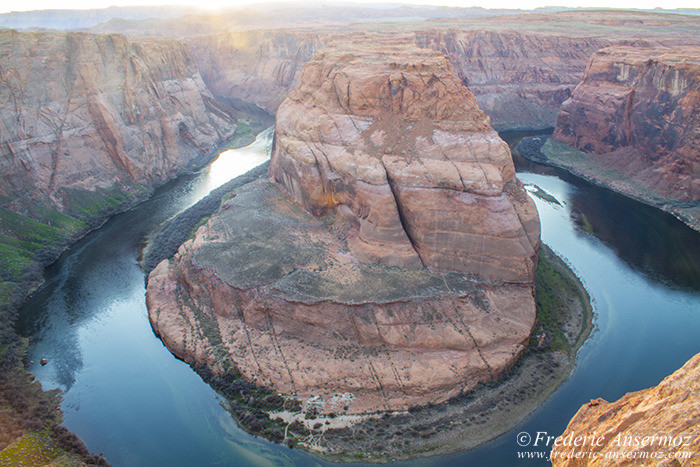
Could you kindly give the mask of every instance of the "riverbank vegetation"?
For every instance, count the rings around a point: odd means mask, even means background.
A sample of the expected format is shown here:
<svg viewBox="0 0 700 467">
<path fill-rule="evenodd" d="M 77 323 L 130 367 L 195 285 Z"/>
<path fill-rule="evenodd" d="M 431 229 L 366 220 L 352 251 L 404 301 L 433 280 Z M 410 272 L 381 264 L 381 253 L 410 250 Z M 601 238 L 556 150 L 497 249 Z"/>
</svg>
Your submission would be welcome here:
<svg viewBox="0 0 700 467">
<path fill-rule="evenodd" d="M 60 394 L 57 390 L 43 391 L 39 382 L 35 381 L 33 375 L 25 370 L 24 360 L 29 339 L 20 337 L 14 329 L 19 307 L 27 297 L 42 284 L 44 268 L 54 262 L 65 249 L 90 231 L 100 227 L 110 216 L 130 208 L 150 195 L 152 190 L 141 186 L 130 185 L 123 187 L 95 191 L 66 189 L 61 192 L 66 212 L 55 210 L 47 199 L 44 203 L 19 194 L 10 200 L 0 200 L 3 206 L 12 206 L 12 210 L 0 207 L 0 465 L 39 465 L 43 463 L 108 465 L 102 457 L 91 455 L 80 439 L 61 426 Z M 269 119 L 243 119 L 233 138 L 206 157 L 200 158 L 185 170 L 196 170 L 215 158 L 221 150 L 246 145 L 253 141 L 257 133 L 269 125 Z"/>
</svg>

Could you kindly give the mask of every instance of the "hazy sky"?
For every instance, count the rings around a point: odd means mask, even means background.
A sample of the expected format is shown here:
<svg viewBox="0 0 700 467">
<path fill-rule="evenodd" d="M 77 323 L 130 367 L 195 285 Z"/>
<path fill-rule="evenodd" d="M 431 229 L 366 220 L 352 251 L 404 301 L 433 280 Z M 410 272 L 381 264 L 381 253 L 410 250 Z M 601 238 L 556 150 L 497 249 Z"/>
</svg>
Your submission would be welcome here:
<svg viewBox="0 0 700 467">
<path fill-rule="evenodd" d="M 623 8 L 633 8 L 652 9 L 658 7 L 671 9 L 676 8 L 698 8 L 698 0 L 472 0 L 468 1 L 448 0 L 417 0 L 401 2 L 394 0 L 397 3 L 407 3 L 429 5 L 462 6 L 460 7 L 477 6 L 489 8 L 514 8 L 529 9 L 543 6 L 590 7 Z M 125 6 L 130 5 L 168 5 L 172 4 L 193 5 L 208 8 L 215 8 L 244 6 L 256 3 L 266 3 L 261 1 L 241 0 L 76 0 L 38 0 L 4 1 L 0 2 L 0 12 L 6 12 L 15 10 L 93 8 L 101 8 L 113 5 Z M 361 0 L 354 3 L 390 3 L 392 0 Z M 288 3 L 302 4 L 309 3 L 301 0 Z M 335 3 L 331 0 L 324 3 Z"/>
</svg>

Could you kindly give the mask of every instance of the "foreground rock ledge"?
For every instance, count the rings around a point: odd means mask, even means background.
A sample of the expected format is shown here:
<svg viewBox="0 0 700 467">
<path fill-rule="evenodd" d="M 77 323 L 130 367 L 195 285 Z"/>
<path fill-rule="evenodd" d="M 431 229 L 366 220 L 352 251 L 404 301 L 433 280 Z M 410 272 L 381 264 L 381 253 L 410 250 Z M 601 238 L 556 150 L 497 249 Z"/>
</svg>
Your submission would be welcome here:
<svg viewBox="0 0 700 467">
<path fill-rule="evenodd" d="M 609 402 L 602 399 L 593 400 L 581 408 L 571 421 L 563 435 L 563 439 L 581 436 L 589 437 L 584 444 L 577 446 L 568 445 L 554 448 L 552 454 L 553 466 L 606 465 L 617 465 L 625 463 L 632 465 L 698 465 L 700 461 L 699 441 L 700 437 L 700 354 L 697 354 L 678 370 L 663 380 L 658 386 L 627 394 L 617 401 Z M 682 452 L 689 453 L 686 457 L 679 456 Z M 591 438 L 596 442 L 591 445 Z"/>
<path fill-rule="evenodd" d="M 307 408 L 328 412 L 360 413 L 399 409 L 440 402 L 496 378 L 511 366 L 526 347 L 535 319 L 533 274 L 539 243 L 539 223 L 535 207 L 516 179 L 508 146 L 499 139 L 469 92 L 459 84 L 444 55 L 403 44 L 380 47 L 382 54 L 360 46 L 351 51 L 331 48 L 306 65 L 300 88 L 279 109 L 270 175 L 277 183 L 261 179 L 234 190 L 220 208 L 171 259 L 161 262 L 149 276 L 147 295 L 150 323 L 171 351 L 194 367 L 207 367 L 220 374 L 235 367 L 246 379 L 304 399 Z"/>
</svg>

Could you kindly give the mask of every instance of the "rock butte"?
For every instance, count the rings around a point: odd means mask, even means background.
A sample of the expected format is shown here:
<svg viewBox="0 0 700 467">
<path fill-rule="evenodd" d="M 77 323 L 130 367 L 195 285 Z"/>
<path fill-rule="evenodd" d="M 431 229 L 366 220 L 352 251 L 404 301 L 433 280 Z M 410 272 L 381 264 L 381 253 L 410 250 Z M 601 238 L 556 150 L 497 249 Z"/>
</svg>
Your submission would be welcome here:
<svg viewBox="0 0 700 467">
<path fill-rule="evenodd" d="M 350 50 L 341 44 L 320 53 L 304 67 L 300 85 L 279 108 L 270 171 L 275 182 L 308 212 L 319 217 L 334 211 L 347 218 L 356 228 L 349 240 L 350 251 L 357 259 L 404 267 L 435 267 L 511 282 L 532 282 L 539 239 L 539 220 L 535 206 L 517 181 L 509 148 L 489 125 L 489 119 L 477 106 L 474 96 L 458 81 L 445 55 L 394 41 L 381 47 L 354 44 Z"/>
<path fill-rule="evenodd" d="M 571 98 L 562 105 L 553 138 L 576 149 L 592 154 L 601 166 L 618 170 L 644 187 L 665 198 L 688 202 L 700 201 L 700 84 L 700 47 L 629 47 L 617 46 L 600 49 L 591 58 L 583 80 L 575 89 Z"/>
<path fill-rule="evenodd" d="M 443 55 L 405 43 L 382 43 L 381 47 L 356 42 L 350 45 L 332 44 L 305 66 L 299 88 L 279 108 L 270 174 L 277 184 L 261 179 L 239 188 L 171 259 L 161 262 L 149 276 L 147 294 L 149 316 L 155 331 L 175 354 L 195 367 L 207 366 L 221 374 L 233 363 L 245 378 L 299 397 L 323 411 L 357 413 L 399 409 L 443 401 L 505 372 L 525 349 L 535 320 L 533 273 L 539 245 L 539 221 L 534 205 L 515 178 L 508 146 L 500 140 Z"/>
<path fill-rule="evenodd" d="M 554 466 L 603 465 L 620 465 L 628 453 L 635 456 L 631 462 L 627 460 L 630 465 L 698 465 L 700 458 L 698 447 L 700 435 L 700 354 L 697 354 L 678 370 L 666 378 L 655 387 L 627 394 L 614 403 L 598 399 L 584 405 L 571 420 L 562 437 L 585 435 L 589 440 L 582 445 L 555 447 L 552 452 L 552 462 Z M 580 458 L 567 459 L 571 453 L 596 453 L 596 458 L 582 463 Z M 626 438 L 643 442 L 647 446 L 625 444 Z M 681 458 L 666 457 L 683 452 L 689 453 L 691 457 Z M 597 441 L 591 446 L 590 438 Z"/>
</svg>

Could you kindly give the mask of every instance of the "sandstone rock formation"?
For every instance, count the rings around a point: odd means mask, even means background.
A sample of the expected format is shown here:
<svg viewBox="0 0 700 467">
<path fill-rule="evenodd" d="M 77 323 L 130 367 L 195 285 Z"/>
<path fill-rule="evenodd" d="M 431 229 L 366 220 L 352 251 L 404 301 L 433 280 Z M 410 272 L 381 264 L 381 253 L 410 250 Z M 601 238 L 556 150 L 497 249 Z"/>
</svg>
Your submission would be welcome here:
<svg viewBox="0 0 700 467">
<path fill-rule="evenodd" d="M 464 30 L 456 28 L 448 29 L 442 28 L 416 31 L 416 41 L 419 45 L 443 52 L 448 56 L 461 80 L 474 94 L 480 107 L 489 115 L 496 130 L 544 128 L 554 126 L 561 105 L 570 95 L 575 86 L 581 81 L 588 59 L 592 53 L 609 43 L 609 39 L 584 36 L 580 37 L 507 31 Z"/>
<path fill-rule="evenodd" d="M 356 258 L 400 267 L 435 267 L 506 281 L 531 282 L 539 243 L 539 219 L 534 205 L 517 180 L 509 149 L 490 126 L 488 117 L 479 109 L 473 96 L 456 78 L 448 60 L 440 53 L 393 41 L 377 51 L 375 45 L 340 45 L 317 54 L 304 68 L 300 85 L 278 109 L 270 172 L 275 181 L 299 204 L 318 217 L 335 210 L 358 227 L 348 242 Z"/>
<path fill-rule="evenodd" d="M 298 397 L 323 411 L 356 413 L 400 409 L 442 401 L 496 377 L 512 365 L 526 346 L 535 320 L 533 274 L 539 243 L 539 222 L 534 205 L 515 178 L 508 146 L 500 140 L 443 55 L 405 42 L 383 44 L 379 48 L 357 43 L 327 47 L 304 67 L 300 86 L 279 109 L 270 175 L 277 183 L 262 179 L 234 190 L 218 211 L 179 250 L 172 260 L 162 261 L 149 275 L 147 293 L 149 316 L 154 329 L 171 351 L 195 367 L 205 366 L 221 375 L 235 367 L 245 378 Z"/>
<path fill-rule="evenodd" d="M 213 94 L 223 98 L 234 98 L 253 103 L 274 114 L 290 90 L 297 86 L 303 65 L 312 57 L 318 47 L 328 35 L 307 28 L 294 31 L 231 31 L 218 34 L 193 36 L 185 39 L 196 60 L 199 71 Z"/>
<path fill-rule="evenodd" d="M 64 248 L 110 215 L 127 208 L 184 169 L 204 163 L 218 144 L 232 136 L 236 128 L 235 111 L 214 99 L 206 87 L 186 46 L 173 40 L 130 41 L 125 36 L 2 30 L 0 34 L 0 232 L 0 295 L 7 304 L 17 305 L 31 288 L 41 283 L 41 268 L 56 259 Z"/>
<path fill-rule="evenodd" d="M 630 178 L 644 190 L 648 190 L 663 198 L 686 202 L 697 202 L 700 198 L 700 74 L 700 47 L 609 47 L 598 51 L 592 56 L 582 83 L 574 91 L 572 97 L 562 105 L 553 139 L 589 154 L 600 167 L 618 170 L 622 175 Z"/>
<path fill-rule="evenodd" d="M 19 193 L 66 211 L 67 190 L 93 191 L 101 189 L 151 186 L 169 179 L 198 156 L 206 155 L 235 129 L 235 122 L 214 100 L 204 84 L 188 51 L 181 43 L 165 40 L 134 43 L 119 35 L 96 35 L 80 33 L 23 33 L 7 30 L 0 32 L 0 138 L 0 193 L 4 200 Z"/>
<path fill-rule="evenodd" d="M 429 47 L 444 53 L 449 57 L 460 78 L 475 95 L 480 106 L 491 118 L 492 125 L 498 130 L 554 127 L 560 105 L 581 80 L 590 54 L 604 46 L 615 44 L 636 45 L 655 43 L 669 46 L 696 44 L 698 17 L 675 14 L 623 11 L 571 11 L 539 14 L 501 15 L 495 10 L 478 12 L 471 9 L 391 9 L 333 8 L 326 5 L 319 8 L 294 9 L 255 11 L 250 10 L 216 15 L 192 15 L 179 19 L 129 21 L 114 20 L 96 27 L 94 31 L 123 33 L 137 36 L 158 35 L 182 39 L 188 43 L 197 62 L 205 82 L 218 98 L 241 98 L 274 113 L 288 92 L 296 87 L 302 66 L 320 46 L 335 36 L 352 42 L 355 32 L 382 31 L 391 33 L 395 37 L 411 37 L 422 47 Z M 370 19 L 384 16 L 414 20 L 408 27 L 404 21 L 376 23 Z M 347 21 L 353 21 L 352 33 L 348 33 Z M 430 20 L 415 20 L 422 15 Z"/>
<path fill-rule="evenodd" d="M 454 28 L 448 29 L 421 28 L 413 35 L 397 31 L 394 36 L 413 40 L 422 47 L 434 49 L 448 56 L 463 83 L 474 93 L 480 106 L 491 118 L 492 124 L 498 129 L 541 128 L 554 126 L 561 103 L 569 97 L 573 88 L 580 82 L 590 53 L 609 43 L 606 39 L 585 37 L 570 37 L 519 33 L 508 31 L 477 31 Z M 350 42 L 354 39 L 337 30 L 311 31 L 303 28 L 295 30 L 232 31 L 218 34 L 193 36 L 185 39 L 192 51 L 204 80 L 213 93 L 220 97 L 232 97 L 252 102 L 273 113 L 289 92 L 298 85 L 302 67 L 313 55 L 320 45 L 334 38 Z"/>
<path fill-rule="evenodd" d="M 552 462 L 554 466 L 605 465 L 697 465 L 700 461 L 700 354 L 696 354 L 681 368 L 663 380 L 658 386 L 627 394 L 613 403 L 598 398 L 583 406 L 573 418 L 564 432 L 562 440 L 571 439 L 568 445 L 555 447 L 552 452 Z M 589 437 L 587 442 L 572 447 L 573 439 L 578 436 Z M 576 458 L 576 454 L 590 453 L 583 457 Z"/>
</svg>

